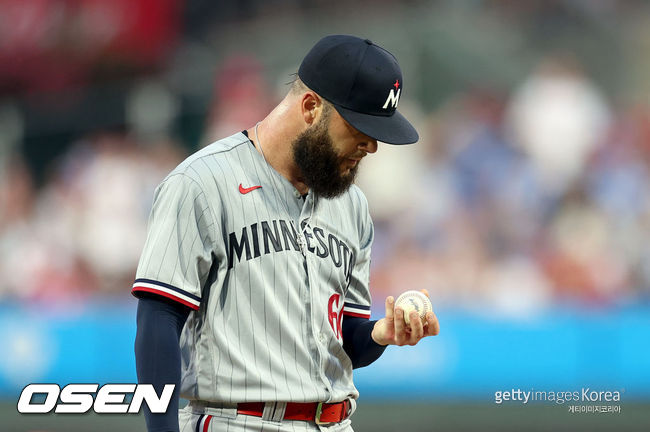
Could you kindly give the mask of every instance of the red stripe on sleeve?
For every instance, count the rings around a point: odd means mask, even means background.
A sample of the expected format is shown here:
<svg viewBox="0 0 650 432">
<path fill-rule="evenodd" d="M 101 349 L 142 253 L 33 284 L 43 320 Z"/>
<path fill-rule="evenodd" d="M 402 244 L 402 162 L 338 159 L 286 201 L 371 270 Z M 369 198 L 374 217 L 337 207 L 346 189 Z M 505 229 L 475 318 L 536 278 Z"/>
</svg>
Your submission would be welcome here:
<svg viewBox="0 0 650 432">
<path fill-rule="evenodd" d="M 363 318 L 365 318 L 369 319 L 370 317 L 370 312 L 369 312 L 366 314 L 362 314 L 354 312 L 349 312 L 345 311 L 344 310 L 343 315 L 348 316 Z"/>
<path fill-rule="evenodd" d="M 160 291 L 153 288 L 136 286 L 132 289 L 132 293 L 138 292 L 142 291 L 152 293 L 166 297 L 182 304 L 189 307 L 194 310 L 198 310 L 199 306 L 193 304 L 173 295 L 166 292 Z"/>
</svg>

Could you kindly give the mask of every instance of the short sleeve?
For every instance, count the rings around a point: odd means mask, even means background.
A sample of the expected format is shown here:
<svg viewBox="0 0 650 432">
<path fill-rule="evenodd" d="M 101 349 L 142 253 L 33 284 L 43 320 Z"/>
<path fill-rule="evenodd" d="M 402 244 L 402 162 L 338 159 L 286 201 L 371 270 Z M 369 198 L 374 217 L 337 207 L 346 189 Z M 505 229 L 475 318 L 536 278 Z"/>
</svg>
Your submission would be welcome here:
<svg viewBox="0 0 650 432">
<path fill-rule="evenodd" d="M 132 294 L 137 296 L 145 291 L 166 297 L 181 303 L 195 310 L 199 308 L 201 302 L 202 288 L 206 283 L 212 264 L 212 248 L 214 237 L 214 221 L 204 192 L 197 182 L 184 174 L 174 174 L 169 177 L 156 189 L 152 211 L 150 216 L 146 242 L 139 262 Z"/>
<path fill-rule="evenodd" d="M 364 195 L 359 192 L 359 228 L 360 236 L 359 253 L 355 261 L 345 299 L 343 311 L 344 315 L 369 319 L 371 314 L 371 296 L 369 288 L 371 252 L 371 248 L 374 236 L 374 230 L 371 218 L 369 212 L 367 202 Z"/>
</svg>

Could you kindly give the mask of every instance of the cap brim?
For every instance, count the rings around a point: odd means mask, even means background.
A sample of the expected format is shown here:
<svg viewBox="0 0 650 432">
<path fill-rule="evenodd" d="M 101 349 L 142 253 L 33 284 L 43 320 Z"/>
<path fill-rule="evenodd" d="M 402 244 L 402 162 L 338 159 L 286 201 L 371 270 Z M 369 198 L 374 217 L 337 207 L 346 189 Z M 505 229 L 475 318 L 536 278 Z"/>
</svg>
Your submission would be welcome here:
<svg viewBox="0 0 650 432">
<path fill-rule="evenodd" d="M 419 138 L 418 133 L 406 118 L 397 111 L 394 112 L 392 116 L 378 116 L 361 113 L 333 104 L 338 113 L 351 125 L 359 131 L 370 137 L 382 142 L 395 145 L 410 144 L 417 142 Z"/>
</svg>

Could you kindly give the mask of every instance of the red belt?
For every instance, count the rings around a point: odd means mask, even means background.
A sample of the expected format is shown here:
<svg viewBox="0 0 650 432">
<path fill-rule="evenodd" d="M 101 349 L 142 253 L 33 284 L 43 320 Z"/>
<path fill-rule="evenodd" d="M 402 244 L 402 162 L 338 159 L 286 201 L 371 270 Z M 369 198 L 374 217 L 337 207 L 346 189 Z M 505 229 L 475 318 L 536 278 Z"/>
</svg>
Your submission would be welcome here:
<svg viewBox="0 0 650 432">
<path fill-rule="evenodd" d="M 325 425 L 333 423 L 338 423 L 348 418 L 350 404 L 348 400 L 338 403 L 297 403 L 287 402 L 284 418 L 286 420 L 291 420 L 310 421 L 315 422 L 320 425 Z M 262 417 L 264 409 L 265 403 L 259 402 L 257 403 L 238 403 L 237 408 L 238 414 L 249 415 L 258 417 Z"/>
</svg>

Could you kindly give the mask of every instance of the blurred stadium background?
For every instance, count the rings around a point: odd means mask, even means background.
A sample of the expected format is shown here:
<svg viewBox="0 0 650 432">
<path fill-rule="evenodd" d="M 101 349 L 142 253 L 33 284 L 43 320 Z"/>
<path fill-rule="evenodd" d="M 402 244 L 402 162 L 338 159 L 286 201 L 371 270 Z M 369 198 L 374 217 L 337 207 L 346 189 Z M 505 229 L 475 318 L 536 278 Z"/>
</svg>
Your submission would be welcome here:
<svg viewBox="0 0 650 432">
<path fill-rule="evenodd" d="M 642 0 L 445 0 L 433 1 L 253 0 L 0 0 L 0 414 L 2 431 L 143 431 L 141 416 L 20 416 L 15 409 L 20 390 L 30 382 L 134 382 L 135 301 L 129 293 L 144 238 L 153 190 L 169 170 L 190 153 L 212 141 L 255 124 L 279 100 L 305 52 L 324 34 L 345 33 L 368 37 L 396 54 L 404 70 L 405 92 L 399 106 L 421 131 L 420 143 L 406 148 L 383 147 L 364 164 L 359 182 L 369 198 L 376 228 L 371 284 L 379 317 L 384 297 L 409 289 L 428 288 L 441 324 L 441 335 L 414 348 L 390 349 L 376 364 L 355 374 L 362 396 L 354 424 L 357 431 L 536 430 L 650 430 L 650 4 Z M 570 413 L 568 403 L 495 404 L 496 390 L 578 391 L 582 389 L 621 391 L 620 413 Z"/>
</svg>

